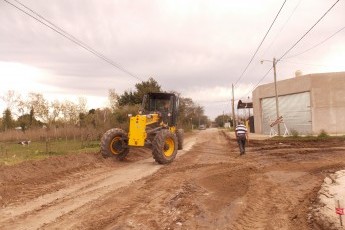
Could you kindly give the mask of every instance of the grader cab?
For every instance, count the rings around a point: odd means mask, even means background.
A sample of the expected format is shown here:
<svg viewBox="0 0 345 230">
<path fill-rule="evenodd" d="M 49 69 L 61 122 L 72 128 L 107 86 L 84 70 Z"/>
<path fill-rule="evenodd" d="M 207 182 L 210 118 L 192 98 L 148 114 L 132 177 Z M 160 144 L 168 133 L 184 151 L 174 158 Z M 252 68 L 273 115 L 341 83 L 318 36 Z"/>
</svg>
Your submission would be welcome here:
<svg viewBox="0 0 345 230">
<path fill-rule="evenodd" d="M 177 129 L 176 125 L 178 113 L 178 98 L 175 94 L 169 93 L 149 93 L 144 96 L 141 108 L 138 114 L 134 116 L 129 115 L 129 129 L 128 133 L 121 129 L 115 128 L 108 130 L 103 136 L 101 140 L 101 152 L 104 157 L 114 157 L 122 161 L 129 153 L 129 149 L 133 147 L 144 147 L 151 148 L 153 157 L 158 164 L 166 164 L 172 162 L 176 156 L 177 150 L 181 150 L 183 147 L 183 129 Z"/>
</svg>

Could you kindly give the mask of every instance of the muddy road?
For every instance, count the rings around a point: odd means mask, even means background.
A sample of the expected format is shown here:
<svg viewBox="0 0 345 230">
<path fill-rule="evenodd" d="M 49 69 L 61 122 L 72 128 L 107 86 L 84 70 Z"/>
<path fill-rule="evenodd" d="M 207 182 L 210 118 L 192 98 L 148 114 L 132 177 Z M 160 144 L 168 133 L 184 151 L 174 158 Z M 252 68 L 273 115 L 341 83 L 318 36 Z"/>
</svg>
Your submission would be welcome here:
<svg viewBox="0 0 345 230">
<path fill-rule="evenodd" d="M 345 147 L 343 140 L 312 141 L 308 142 L 285 141 L 281 142 L 270 140 L 260 141 L 250 140 L 246 155 L 240 157 L 236 142 L 217 128 L 199 131 L 186 139 L 184 148 L 172 164 L 163 166 L 156 164 L 147 150 L 132 150 L 125 162 L 118 162 L 111 159 L 104 159 L 97 153 L 50 158 L 41 161 L 27 162 L 14 166 L 0 166 L 0 229 L 329 229 L 333 227 L 329 224 L 319 221 L 317 210 L 317 194 L 326 175 L 345 168 Z"/>
</svg>

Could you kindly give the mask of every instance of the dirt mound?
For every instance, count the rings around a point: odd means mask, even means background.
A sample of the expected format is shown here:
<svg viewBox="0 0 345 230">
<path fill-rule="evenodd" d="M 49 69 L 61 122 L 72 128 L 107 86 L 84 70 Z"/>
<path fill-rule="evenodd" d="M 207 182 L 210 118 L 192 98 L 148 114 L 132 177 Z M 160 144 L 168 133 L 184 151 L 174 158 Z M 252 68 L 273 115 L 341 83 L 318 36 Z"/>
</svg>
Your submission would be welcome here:
<svg viewBox="0 0 345 230">
<path fill-rule="evenodd" d="M 192 138 L 186 140 L 185 150 L 180 151 L 175 161 L 167 165 L 159 165 L 152 158 L 149 150 L 132 149 L 126 161 L 118 162 L 111 159 L 104 159 L 97 153 L 75 155 L 53 158 L 35 162 L 27 162 L 12 167 L 0 167 L 2 206 L 0 210 L 0 229 L 58 229 L 62 227 L 66 229 L 232 229 L 236 230 L 253 229 L 309 229 L 328 230 L 335 227 L 330 221 L 317 215 L 317 210 L 323 205 L 319 202 L 318 194 L 325 177 L 345 167 L 345 149 L 343 140 L 298 141 L 290 140 L 281 140 L 250 141 L 245 155 L 240 156 L 236 141 L 225 133 L 212 129 L 197 132 Z"/>
<path fill-rule="evenodd" d="M 35 160 L 23 162 L 16 165 L 10 166 L 0 165 L 0 206 L 9 205 L 7 204 L 22 202 L 26 200 L 34 198 L 42 194 L 48 193 L 52 191 L 56 191 L 64 187 L 63 180 L 72 177 L 78 178 L 78 172 L 86 172 L 91 169 L 108 167 L 112 168 L 117 167 L 122 167 L 132 162 L 144 159 L 150 157 L 150 151 L 146 149 L 133 149 L 124 161 L 120 162 L 113 158 L 104 159 L 100 153 L 85 153 L 62 156 L 57 156 L 51 157 L 41 160 Z"/>
<path fill-rule="evenodd" d="M 340 223 L 340 217 L 336 213 L 336 208 L 344 208 L 345 204 L 344 194 L 345 190 L 344 186 L 345 184 L 345 170 L 341 170 L 334 173 L 329 174 L 324 180 L 321 188 L 318 194 L 318 202 L 313 211 L 313 215 L 315 216 L 318 223 L 321 226 L 325 229 L 335 229 L 339 230 L 344 228 Z M 342 215 L 342 223 L 344 226 L 344 219 Z"/>
</svg>

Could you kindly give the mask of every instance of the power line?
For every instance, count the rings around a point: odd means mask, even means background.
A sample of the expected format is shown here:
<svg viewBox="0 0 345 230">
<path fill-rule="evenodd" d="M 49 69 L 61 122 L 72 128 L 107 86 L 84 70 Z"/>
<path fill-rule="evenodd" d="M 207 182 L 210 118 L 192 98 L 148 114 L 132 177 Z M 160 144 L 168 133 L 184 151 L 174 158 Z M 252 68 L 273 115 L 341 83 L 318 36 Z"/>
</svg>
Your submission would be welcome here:
<svg viewBox="0 0 345 230">
<path fill-rule="evenodd" d="M 326 42 L 326 41 L 330 39 L 340 32 L 345 29 L 345 26 L 343 27 L 339 30 L 334 33 L 330 36 L 318 43 L 311 47 L 307 49 L 302 52 L 292 55 L 284 59 L 284 60 L 287 59 L 298 56 L 307 52 L 319 46 L 320 45 L 321 45 Z"/>
<path fill-rule="evenodd" d="M 23 4 L 17 0 L 13 0 L 16 2 L 26 9 L 30 11 L 36 15 L 38 17 L 36 17 L 23 9 L 12 3 L 7 0 L 4 0 L 5 2 L 14 7 L 25 14 L 39 22 L 49 28 L 67 39 L 86 50 L 91 53 L 108 63 L 114 67 L 124 72 L 130 76 L 137 79 L 138 80 L 143 81 L 143 80 L 123 67 L 107 57 L 101 53 L 95 50 L 91 47 L 85 43 L 81 41 L 75 37 L 53 23 L 46 19 L 35 11 Z"/>
<path fill-rule="evenodd" d="M 284 0 L 283 4 L 282 5 L 279 10 L 270 26 L 262 40 L 254 53 L 251 58 L 249 62 L 245 68 L 240 76 L 235 83 L 234 86 L 238 85 L 237 84 L 241 79 L 244 75 L 244 74 L 248 68 L 250 64 L 251 64 L 259 49 L 263 43 L 271 29 L 277 18 L 280 13 L 286 2 L 286 0 Z"/>
<path fill-rule="evenodd" d="M 239 99 L 242 99 L 246 96 L 248 95 L 255 90 L 256 87 L 266 78 L 273 68 L 273 65 L 262 77 L 257 83 L 254 87 L 245 94 Z"/>
<path fill-rule="evenodd" d="M 340 1 L 338 0 L 322 15 L 322 16 L 305 34 L 289 49 L 277 60 L 277 62 L 279 61 L 296 46 L 311 30 L 328 14 L 328 12 Z M 272 66 L 264 76 L 263 74 L 263 76 L 253 88 L 245 94 L 244 94 L 245 96 L 254 91 L 255 88 L 266 78 L 269 73 L 273 68 Z M 321 42 L 321 44 L 335 35 L 335 34 L 340 32 L 343 28 L 339 31 L 338 31 L 330 37 L 325 40 Z M 314 48 L 317 46 L 313 47 Z M 289 61 L 284 61 L 287 62 Z M 303 63 L 298 63 L 301 64 Z M 318 45 L 320 45 L 319 43 Z M 306 50 L 305 52 L 307 52 Z M 292 63 L 291 61 L 290 63 Z M 298 64 L 297 62 L 296 64 Z M 243 98 L 242 96 L 241 98 Z"/>
<path fill-rule="evenodd" d="M 216 101 L 202 102 L 205 103 L 226 103 L 226 104 L 231 102 L 228 100 L 224 100 L 222 101 Z"/>
<path fill-rule="evenodd" d="M 286 61 L 286 59 L 284 59 L 279 61 L 293 64 L 307 65 L 323 67 L 338 67 L 345 68 L 345 66 L 333 66 L 317 64 L 307 63 L 294 62 L 290 61 Z M 263 76 L 254 87 L 245 94 L 240 98 L 236 100 L 242 99 L 246 96 L 248 95 L 255 90 L 255 89 L 268 75 L 273 68 L 272 66 L 264 76 L 263 74 Z"/>
<path fill-rule="evenodd" d="M 25 8 L 30 11 L 37 16 L 54 27 L 63 33 L 66 34 L 71 38 L 79 43 L 88 47 L 88 48 L 93 49 L 86 44 L 79 40 L 75 37 L 60 27 L 48 20 L 38 13 L 25 5 L 17 0 L 12 0 L 16 2 Z M 101 54 L 104 58 L 105 56 Z"/>
<path fill-rule="evenodd" d="M 285 22 L 284 23 L 283 25 L 275 36 L 274 38 L 267 48 L 264 50 L 262 55 L 261 56 L 262 58 L 264 54 L 269 50 L 276 40 L 277 38 L 284 29 L 292 17 L 299 6 L 301 4 L 302 0 L 299 0 L 299 1 L 295 6 Z M 255 69 L 257 65 L 256 63 L 253 68 L 251 70 Z M 251 92 L 253 91 L 251 91 L 246 94 L 246 95 L 250 93 Z M 244 97 L 239 98 L 241 99 Z"/>
<path fill-rule="evenodd" d="M 340 1 L 338 0 L 322 15 L 322 16 L 304 35 L 288 50 L 276 61 L 281 61 L 282 58 L 296 46 L 309 32 L 328 14 L 328 12 Z M 252 89 L 245 94 L 239 99 L 243 98 L 250 93 L 253 92 L 256 87 L 266 78 L 269 73 L 273 68 L 272 66 L 266 73 L 258 82 Z M 313 48 L 314 48 L 319 45 L 320 45 L 332 37 L 339 32 L 345 28 L 343 28 L 339 30 L 334 34 L 321 42 L 317 44 L 311 48 L 303 52 L 306 52 Z M 284 61 L 287 62 L 289 61 Z M 303 63 L 298 63 L 301 64 Z M 291 61 L 290 63 L 292 63 Z M 297 62 L 296 64 L 298 64 Z M 318 66 L 320 66 L 319 64 Z"/>
<path fill-rule="evenodd" d="M 281 59 L 295 47 L 309 32 L 328 14 L 328 12 L 340 1 L 338 0 L 322 15 L 322 16 L 305 34 L 289 49 L 277 60 L 277 62 L 282 60 Z M 266 78 L 269 73 L 273 68 L 272 66 L 268 71 L 259 81 L 252 89 L 245 94 L 244 94 L 245 96 L 254 91 L 255 88 Z M 331 37 L 335 35 L 334 33 L 332 36 L 326 39 L 327 40 L 331 38 Z M 341 31 L 337 31 L 337 33 L 339 32 Z M 313 47 L 314 48 L 317 46 Z M 324 40 L 323 42 L 325 42 Z M 242 96 L 241 98 L 243 98 Z"/>
<path fill-rule="evenodd" d="M 319 64 L 307 63 L 303 63 L 290 61 L 286 61 L 286 59 L 282 59 L 284 60 L 281 60 L 281 62 L 291 63 L 292 64 L 307 65 L 315 66 L 324 67 L 336 67 L 345 68 L 345 66 L 332 66 Z"/>
<path fill-rule="evenodd" d="M 299 6 L 301 4 L 302 0 L 299 0 L 299 1 L 294 8 L 291 13 L 288 17 L 289 18 L 285 21 L 283 25 L 274 38 L 270 44 L 265 50 L 262 55 L 262 56 L 265 55 L 265 54 L 271 47 L 275 42 L 277 38 L 284 29 L 294 14 L 296 10 Z"/>
<path fill-rule="evenodd" d="M 325 17 L 330 11 L 340 0 L 337 0 L 321 17 L 322 18 L 318 19 L 316 23 L 304 34 L 301 38 L 297 40 L 297 42 L 284 53 L 277 61 L 278 62 L 296 46 L 310 31 Z"/>
</svg>

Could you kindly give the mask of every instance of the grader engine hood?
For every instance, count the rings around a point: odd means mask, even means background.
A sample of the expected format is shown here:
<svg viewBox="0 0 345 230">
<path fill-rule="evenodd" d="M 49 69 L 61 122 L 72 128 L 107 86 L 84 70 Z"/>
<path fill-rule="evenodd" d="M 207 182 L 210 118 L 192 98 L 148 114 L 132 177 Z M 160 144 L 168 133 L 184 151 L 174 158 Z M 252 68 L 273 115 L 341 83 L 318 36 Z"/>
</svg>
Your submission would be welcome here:
<svg viewBox="0 0 345 230">
<path fill-rule="evenodd" d="M 137 115 L 133 117 L 130 118 L 129 132 L 128 135 L 128 145 L 131 146 L 144 146 L 147 135 L 146 130 L 146 126 L 155 123 L 159 121 L 159 117 L 158 114 L 152 114 L 148 115 Z"/>
</svg>

